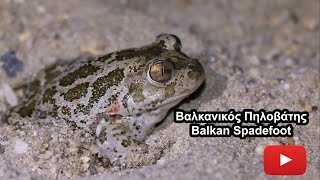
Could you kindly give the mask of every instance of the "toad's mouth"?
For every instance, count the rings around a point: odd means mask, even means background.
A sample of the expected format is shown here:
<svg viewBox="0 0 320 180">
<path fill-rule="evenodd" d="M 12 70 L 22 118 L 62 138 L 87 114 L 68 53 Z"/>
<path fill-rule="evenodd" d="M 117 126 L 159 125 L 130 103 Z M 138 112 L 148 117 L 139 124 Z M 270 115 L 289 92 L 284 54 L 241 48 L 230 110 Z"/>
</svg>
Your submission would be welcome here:
<svg viewBox="0 0 320 180">
<path fill-rule="evenodd" d="M 202 76 L 201 80 L 196 84 L 195 88 L 186 90 L 179 94 L 169 98 L 161 102 L 156 108 L 167 108 L 169 109 L 175 106 L 181 102 L 184 99 L 188 96 L 195 92 L 203 83 L 204 81 L 204 76 Z"/>
<path fill-rule="evenodd" d="M 175 96 L 165 100 L 161 102 L 160 101 L 158 105 L 157 105 L 151 109 L 149 110 L 159 109 L 168 110 L 180 103 L 181 101 L 190 95 L 198 89 L 198 87 L 191 90 L 187 90 L 182 93 L 178 94 L 180 95 L 175 95 Z"/>
</svg>

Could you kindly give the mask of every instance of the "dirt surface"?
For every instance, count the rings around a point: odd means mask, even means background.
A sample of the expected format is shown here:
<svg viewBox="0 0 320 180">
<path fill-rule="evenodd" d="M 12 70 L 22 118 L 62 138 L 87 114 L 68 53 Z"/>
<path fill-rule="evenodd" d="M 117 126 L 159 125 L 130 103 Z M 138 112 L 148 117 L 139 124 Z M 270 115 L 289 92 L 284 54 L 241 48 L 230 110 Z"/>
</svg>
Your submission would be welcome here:
<svg viewBox="0 0 320 180">
<path fill-rule="evenodd" d="M 85 54 L 99 55 L 131 47 L 138 47 L 152 42 L 159 33 L 174 33 L 181 39 L 183 51 L 190 56 L 199 59 L 206 71 L 206 84 L 177 107 L 186 110 L 195 109 L 203 111 L 225 111 L 232 109 L 239 111 L 246 108 L 271 110 L 276 109 L 287 109 L 297 111 L 306 111 L 310 113 L 309 125 L 303 126 L 295 126 L 293 139 L 281 138 L 247 138 L 243 140 L 235 137 L 215 138 L 194 138 L 189 136 L 189 124 L 173 123 L 173 115 L 171 111 L 165 120 L 159 124 L 146 141 L 154 151 L 154 157 L 147 159 L 142 163 L 124 167 L 111 167 L 105 159 L 96 155 L 95 138 L 81 129 L 73 129 L 66 124 L 65 128 L 49 127 L 40 129 L 36 126 L 28 125 L 23 129 L 16 129 L 0 121 L 0 179 L 66 179 L 70 178 L 107 179 L 250 179 L 263 179 L 284 178 L 265 175 L 263 168 L 263 150 L 266 145 L 289 144 L 303 145 L 307 151 L 307 172 L 302 176 L 286 178 L 319 179 L 320 155 L 319 63 L 320 59 L 319 31 L 320 27 L 319 16 L 319 1 L 315 0 L 302 1 L 296 0 L 269 1 L 257 0 L 229 1 L 225 0 L 205 1 L 188 0 L 158 1 L 134 0 L 130 1 L 104 0 L 85 1 L 81 0 L 55 1 L 35 0 L 31 1 L 21 0 L 2 0 L 0 4 L 0 57 L 11 51 L 15 51 L 16 60 L 23 62 L 23 68 L 12 69 L 18 74 L 8 74 L 3 64 L 0 69 L 0 115 L 18 102 L 22 93 L 13 89 L 31 79 L 38 71 L 51 64 L 61 61 L 70 61 Z M 33 120 L 25 119 L 26 123 Z"/>
</svg>

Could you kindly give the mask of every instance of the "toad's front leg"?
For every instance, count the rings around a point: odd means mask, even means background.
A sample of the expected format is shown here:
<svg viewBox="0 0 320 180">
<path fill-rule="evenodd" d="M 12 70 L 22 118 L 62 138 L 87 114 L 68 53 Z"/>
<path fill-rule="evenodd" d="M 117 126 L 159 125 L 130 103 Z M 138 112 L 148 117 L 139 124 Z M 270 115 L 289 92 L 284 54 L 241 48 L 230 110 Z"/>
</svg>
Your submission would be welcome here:
<svg viewBox="0 0 320 180">
<path fill-rule="evenodd" d="M 118 119 L 102 120 L 97 127 L 96 130 L 97 141 L 100 153 L 105 156 L 109 158 L 112 163 L 117 162 L 115 161 L 121 162 L 125 161 L 126 157 L 139 153 L 139 154 L 148 152 L 148 147 L 143 141 L 145 137 L 145 131 L 143 127 L 135 122 L 135 120 L 130 118 L 125 117 Z"/>
</svg>

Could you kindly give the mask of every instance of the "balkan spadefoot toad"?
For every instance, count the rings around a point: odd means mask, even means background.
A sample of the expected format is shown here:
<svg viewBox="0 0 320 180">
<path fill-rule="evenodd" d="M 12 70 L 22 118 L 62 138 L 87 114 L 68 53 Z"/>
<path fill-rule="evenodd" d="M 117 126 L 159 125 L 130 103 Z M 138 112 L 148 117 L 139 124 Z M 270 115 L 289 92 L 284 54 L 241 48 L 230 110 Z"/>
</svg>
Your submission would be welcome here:
<svg viewBox="0 0 320 180">
<path fill-rule="evenodd" d="M 28 86 L 27 99 L 20 105 L 12 109 L 8 122 L 12 124 L 20 124 L 16 120 L 18 115 L 23 118 L 28 117 L 35 119 L 61 119 L 73 122 L 78 126 L 96 135 L 99 151 L 113 161 L 125 158 L 128 153 L 133 153 L 146 147 L 143 141 L 148 133 L 150 133 L 154 126 L 165 117 L 169 109 L 176 105 L 183 99 L 195 91 L 204 82 L 204 70 L 200 63 L 195 59 L 189 57 L 181 52 L 181 42 L 177 36 L 169 34 L 160 34 L 152 44 L 138 48 L 128 49 L 112 53 L 87 61 L 82 62 L 77 61 L 64 65 L 55 65 L 46 69 Z"/>
</svg>

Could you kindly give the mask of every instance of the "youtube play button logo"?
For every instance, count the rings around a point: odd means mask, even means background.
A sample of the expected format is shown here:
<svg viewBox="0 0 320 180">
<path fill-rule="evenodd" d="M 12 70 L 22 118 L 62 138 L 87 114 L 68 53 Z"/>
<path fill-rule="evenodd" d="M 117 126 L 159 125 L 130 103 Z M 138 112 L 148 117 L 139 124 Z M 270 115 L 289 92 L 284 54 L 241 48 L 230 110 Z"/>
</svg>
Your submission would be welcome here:
<svg viewBox="0 0 320 180">
<path fill-rule="evenodd" d="M 286 156 L 282 154 L 280 154 L 280 166 L 282 166 L 287 163 L 291 161 L 292 161 L 292 159 L 287 157 L 288 156 Z"/>
<path fill-rule="evenodd" d="M 304 147 L 302 146 L 276 145 L 278 146 L 267 146 L 264 151 L 264 170 L 266 174 L 271 175 L 301 175 L 305 173 L 306 169 L 306 151 Z"/>
</svg>

